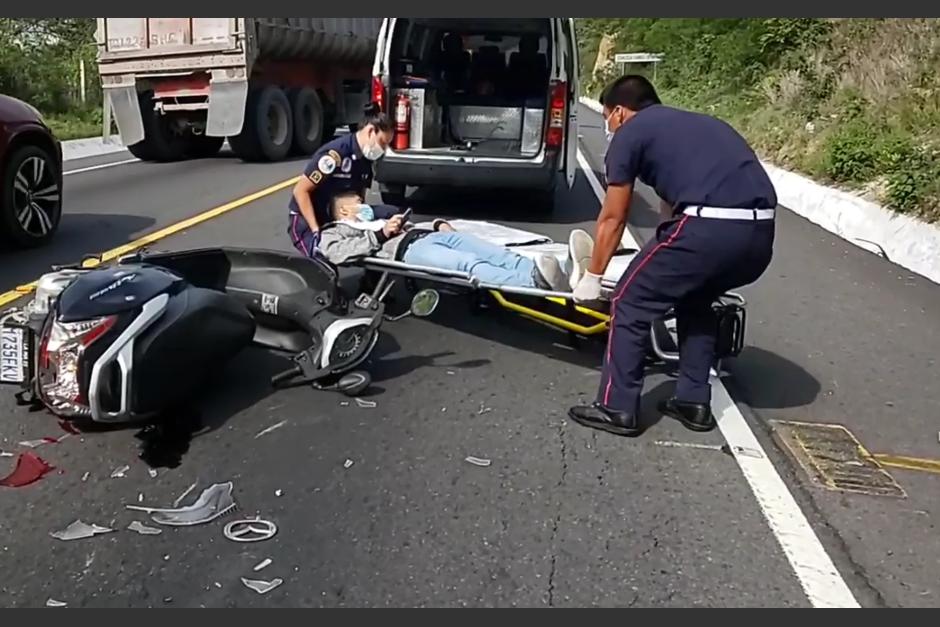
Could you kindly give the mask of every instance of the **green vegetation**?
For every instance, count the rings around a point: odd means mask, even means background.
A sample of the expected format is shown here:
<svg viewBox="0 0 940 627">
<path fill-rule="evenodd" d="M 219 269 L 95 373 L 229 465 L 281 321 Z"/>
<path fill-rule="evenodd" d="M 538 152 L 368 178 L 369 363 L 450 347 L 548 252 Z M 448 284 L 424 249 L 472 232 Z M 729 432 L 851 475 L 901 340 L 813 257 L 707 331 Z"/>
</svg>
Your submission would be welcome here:
<svg viewBox="0 0 940 627">
<path fill-rule="evenodd" d="M 633 18 L 577 20 L 582 50 L 582 75 L 593 96 L 620 70 L 607 62 L 615 52 L 657 52 L 666 55 L 657 70 L 657 87 L 666 103 L 717 115 L 735 126 L 749 139 L 763 158 L 821 180 L 854 190 L 893 209 L 934 221 L 940 216 L 940 19 L 778 18 L 715 19 Z M 598 64 L 598 50 L 604 53 Z"/>
<path fill-rule="evenodd" d="M 0 18 L 0 92 L 26 101 L 41 111 L 46 121 L 61 140 L 101 135 L 101 92 L 95 59 L 96 51 L 94 43 L 95 18 Z M 80 85 L 80 67 L 83 60 L 85 67 L 85 96 L 83 101 Z"/>
</svg>

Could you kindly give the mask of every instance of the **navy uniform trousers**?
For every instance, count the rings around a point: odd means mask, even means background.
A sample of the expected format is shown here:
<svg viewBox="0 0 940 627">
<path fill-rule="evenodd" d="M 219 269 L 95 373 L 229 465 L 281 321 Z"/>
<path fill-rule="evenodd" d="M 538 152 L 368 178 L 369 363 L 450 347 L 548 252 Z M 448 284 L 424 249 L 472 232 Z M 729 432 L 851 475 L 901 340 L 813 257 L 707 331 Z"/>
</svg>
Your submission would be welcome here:
<svg viewBox="0 0 940 627">
<path fill-rule="evenodd" d="M 714 366 L 717 322 L 712 306 L 715 299 L 727 291 L 752 283 L 760 277 L 770 263 L 775 232 L 773 220 L 732 220 L 682 215 L 660 225 L 655 235 L 636 255 L 612 294 L 610 331 L 597 401 L 611 409 L 638 414 L 651 324 L 675 307 L 680 356 L 679 373 L 675 397 L 683 402 L 710 403 L 709 370 Z"/>
</svg>

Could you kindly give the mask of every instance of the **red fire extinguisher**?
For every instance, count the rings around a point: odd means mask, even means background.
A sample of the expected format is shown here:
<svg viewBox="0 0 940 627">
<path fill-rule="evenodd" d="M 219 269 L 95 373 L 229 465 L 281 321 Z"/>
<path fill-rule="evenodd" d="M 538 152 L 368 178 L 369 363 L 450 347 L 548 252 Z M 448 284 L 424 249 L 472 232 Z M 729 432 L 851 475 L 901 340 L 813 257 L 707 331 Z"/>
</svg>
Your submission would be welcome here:
<svg viewBox="0 0 940 627">
<path fill-rule="evenodd" d="M 395 150 L 403 150 L 408 149 L 410 142 L 410 99 L 404 92 L 400 92 L 398 96 L 396 107 L 396 120 L 394 144 Z"/>
</svg>

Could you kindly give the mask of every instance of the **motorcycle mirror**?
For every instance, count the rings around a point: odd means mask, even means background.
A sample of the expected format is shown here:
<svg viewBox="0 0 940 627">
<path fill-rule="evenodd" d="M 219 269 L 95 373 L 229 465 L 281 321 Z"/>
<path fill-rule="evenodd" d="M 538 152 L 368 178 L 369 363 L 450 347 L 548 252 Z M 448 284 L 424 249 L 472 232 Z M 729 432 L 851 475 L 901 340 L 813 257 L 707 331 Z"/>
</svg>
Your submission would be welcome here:
<svg viewBox="0 0 940 627">
<path fill-rule="evenodd" d="M 431 289 L 424 289 L 417 293 L 412 300 L 411 307 L 411 313 L 418 317 L 426 317 L 431 315 L 436 309 L 439 303 L 440 297 L 439 293 L 435 290 Z"/>
</svg>

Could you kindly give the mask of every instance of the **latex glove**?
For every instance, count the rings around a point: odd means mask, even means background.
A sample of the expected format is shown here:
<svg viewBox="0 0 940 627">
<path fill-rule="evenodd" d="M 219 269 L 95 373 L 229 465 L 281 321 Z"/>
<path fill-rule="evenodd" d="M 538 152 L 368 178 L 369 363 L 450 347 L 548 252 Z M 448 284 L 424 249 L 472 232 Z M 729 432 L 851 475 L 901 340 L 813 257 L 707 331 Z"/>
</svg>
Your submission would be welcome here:
<svg viewBox="0 0 940 627">
<path fill-rule="evenodd" d="M 601 295 L 601 287 L 602 275 L 598 275 L 585 271 L 578 283 L 573 292 L 573 299 L 577 302 L 586 302 L 599 300 Z"/>
</svg>

